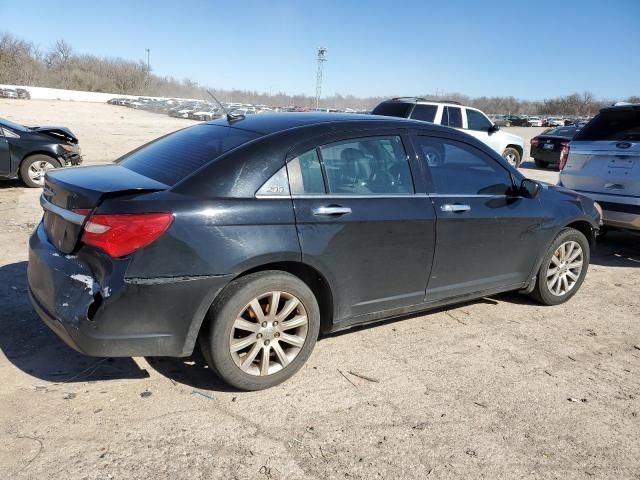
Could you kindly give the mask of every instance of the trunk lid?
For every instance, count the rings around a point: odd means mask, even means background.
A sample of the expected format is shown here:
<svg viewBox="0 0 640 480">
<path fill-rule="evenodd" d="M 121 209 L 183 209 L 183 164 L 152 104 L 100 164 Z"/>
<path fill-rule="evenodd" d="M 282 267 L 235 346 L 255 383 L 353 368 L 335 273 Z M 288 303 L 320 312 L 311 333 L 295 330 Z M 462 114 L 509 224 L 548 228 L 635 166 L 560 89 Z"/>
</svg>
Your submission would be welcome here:
<svg viewBox="0 0 640 480">
<path fill-rule="evenodd" d="M 44 211 L 44 226 L 49 241 L 59 250 L 64 253 L 72 253 L 78 245 L 87 215 L 105 199 L 117 196 L 166 190 L 169 186 L 118 165 L 102 165 L 49 171 L 46 176 L 41 201 Z"/>
<path fill-rule="evenodd" d="M 571 189 L 602 194 L 640 197 L 640 142 L 616 141 L 571 141 L 568 160 L 564 169 L 561 173 L 562 184 Z"/>
</svg>

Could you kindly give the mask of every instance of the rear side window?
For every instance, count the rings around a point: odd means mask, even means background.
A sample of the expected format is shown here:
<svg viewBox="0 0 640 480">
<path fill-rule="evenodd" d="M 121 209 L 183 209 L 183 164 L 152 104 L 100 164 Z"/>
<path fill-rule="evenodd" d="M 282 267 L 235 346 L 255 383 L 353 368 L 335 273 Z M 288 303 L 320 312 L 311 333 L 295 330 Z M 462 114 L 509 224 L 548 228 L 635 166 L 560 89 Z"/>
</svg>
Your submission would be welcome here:
<svg viewBox="0 0 640 480">
<path fill-rule="evenodd" d="M 412 194 L 414 189 L 407 156 L 401 140 L 399 136 L 379 136 L 347 140 L 322 146 L 320 149 L 325 169 L 329 194 L 348 195 L 405 194 Z"/>
<path fill-rule="evenodd" d="M 413 119 L 430 122 L 434 122 L 435 117 L 437 110 L 437 105 L 427 105 L 417 104 L 411 114 L 411 118 Z"/>
<path fill-rule="evenodd" d="M 488 131 L 492 124 L 483 114 L 476 110 L 466 109 L 466 113 L 467 119 L 468 129 L 472 130 L 481 131 Z"/>
<path fill-rule="evenodd" d="M 575 140 L 585 140 L 589 141 L 606 140 L 636 141 L 640 140 L 640 109 L 634 108 L 632 109 L 624 109 L 601 112 L 576 135 Z"/>
<path fill-rule="evenodd" d="M 292 160 L 287 164 L 287 168 L 291 194 L 325 194 L 325 189 L 322 171 L 318 155 L 315 148 L 298 156 Z"/>
<path fill-rule="evenodd" d="M 461 108 L 453 107 L 449 107 L 445 106 L 443 109 L 441 125 L 449 126 L 455 128 L 462 128 L 462 117 Z"/>
<path fill-rule="evenodd" d="M 395 117 L 407 118 L 413 106 L 413 103 L 395 102 L 383 102 L 373 109 L 372 114 L 379 115 Z"/>
<path fill-rule="evenodd" d="M 169 135 L 149 144 L 117 161 L 121 166 L 170 186 L 175 184 L 188 176 L 204 165 L 214 160 L 234 148 L 259 137 L 258 133 L 220 125 L 198 125 Z"/>
</svg>

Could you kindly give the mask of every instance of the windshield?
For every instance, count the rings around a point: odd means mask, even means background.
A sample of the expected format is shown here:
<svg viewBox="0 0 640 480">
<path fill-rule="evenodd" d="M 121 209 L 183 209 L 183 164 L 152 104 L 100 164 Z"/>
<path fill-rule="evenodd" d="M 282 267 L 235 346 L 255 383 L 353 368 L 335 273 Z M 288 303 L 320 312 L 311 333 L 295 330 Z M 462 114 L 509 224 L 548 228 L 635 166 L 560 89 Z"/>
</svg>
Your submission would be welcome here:
<svg viewBox="0 0 640 480">
<path fill-rule="evenodd" d="M 10 129 L 17 130 L 15 131 L 27 132 L 30 130 L 29 129 L 21 125 L 12 122 L 5 119 L 0 119 L 0 125 L 4 127 L 8 127 Z"/>
<path fill-rule="evenodd" d="M 578 128 L 574 127 L 558 127 L 544 134 L 546 135 L 555 136 L 569 137 L 572 138 L 575 134 Z"/>
</svg>

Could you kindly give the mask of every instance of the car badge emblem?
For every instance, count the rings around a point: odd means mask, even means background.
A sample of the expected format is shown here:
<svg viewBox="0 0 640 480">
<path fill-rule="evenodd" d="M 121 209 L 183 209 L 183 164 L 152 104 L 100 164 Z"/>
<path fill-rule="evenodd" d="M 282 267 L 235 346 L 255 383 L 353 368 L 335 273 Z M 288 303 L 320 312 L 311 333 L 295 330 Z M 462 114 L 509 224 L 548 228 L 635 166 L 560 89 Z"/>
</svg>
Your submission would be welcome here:
<svg viewBox="0 0 640 480">
<path fill-rule="evenodd" d="M 626 149 L 630 148 L 632 145 L 631 143 L 627 142 L 619 142 L 621 143 L 617 143 L 616 146 L 617 148 Z"/>
</svg>

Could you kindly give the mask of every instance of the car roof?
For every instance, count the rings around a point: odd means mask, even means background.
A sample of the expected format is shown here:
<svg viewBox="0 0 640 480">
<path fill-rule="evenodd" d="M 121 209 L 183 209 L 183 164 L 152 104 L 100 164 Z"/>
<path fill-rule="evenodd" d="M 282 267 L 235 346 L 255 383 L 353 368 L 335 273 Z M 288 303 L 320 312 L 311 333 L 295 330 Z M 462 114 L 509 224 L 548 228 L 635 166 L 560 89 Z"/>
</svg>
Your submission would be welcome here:
<svg viewBox="0 0 640 480">
<path fill-rule="evenodd" d="M 334 113 L 306 112 L 281 112 L 279 113 L 265 113 L 257 115 L 250 115 L 230 123 L 226 117 L 205 123 L 216 125 L 229 125 L 237 128 L 261 133 L 265 135 L 305 126 L 326 125 L 348 123 L 352 126 L 361 126 L 374 125 L 380 127 L 412 127 L 428 128 L 433 125 L 415 120 L 376 115 L 362 114 Z"/>
<path fill-rule="evenodd" d="M 626 110 L 640 110 L 640 104 L 636 104 L 620 102 L 612 106 L 601 109 L 600 112 L 606 112 Z"/>
</svg>

